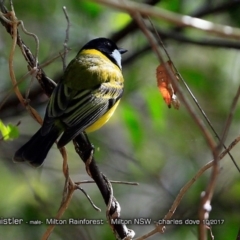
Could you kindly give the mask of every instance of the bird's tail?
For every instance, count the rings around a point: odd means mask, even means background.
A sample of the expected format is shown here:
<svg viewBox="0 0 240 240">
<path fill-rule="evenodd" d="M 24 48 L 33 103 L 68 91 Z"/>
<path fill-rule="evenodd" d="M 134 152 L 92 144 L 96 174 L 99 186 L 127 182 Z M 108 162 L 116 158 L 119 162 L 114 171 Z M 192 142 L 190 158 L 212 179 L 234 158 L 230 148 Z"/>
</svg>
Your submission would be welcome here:
<svg viewBox="0 0 240 240">
<path fill-rule="evenodd" d="M 25 161 L 29 162 L 31 166 L 37 167 L 41 166 L 45 159 L 50 149 L 54 143 L 61 133 L 61 132 L 57 127 L 53 126 L 53 128 L 47 134 L 43 135 L 42 136 L 41 129 L 41 128 L 35 133 L 31 139 L 16 152 L 13 158 L 14 163 L 15 162 L 21 162 Z"/>
</svg>

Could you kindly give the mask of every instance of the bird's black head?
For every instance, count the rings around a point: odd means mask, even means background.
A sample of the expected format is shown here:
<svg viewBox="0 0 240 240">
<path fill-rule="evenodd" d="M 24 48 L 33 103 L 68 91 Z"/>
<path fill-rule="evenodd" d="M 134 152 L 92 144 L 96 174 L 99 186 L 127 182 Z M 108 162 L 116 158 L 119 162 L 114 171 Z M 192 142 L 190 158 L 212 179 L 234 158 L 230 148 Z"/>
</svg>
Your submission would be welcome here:
<svg viewBox="0 0 240 240">
<path fill-rule="evenodd" d="M 116 44 L 111 40 L 106 38 L 97 38 L 90 41 L 85 45 L 83 47 L 80 51 L 86 49 L 94 49 L 98 50 L 106 56 L 112 61 L 116 64 L 121 68 L 121 54 L 122 54 L 128 51 L 127 50 L 120 48 L 118 48 Z"/>
</svg>

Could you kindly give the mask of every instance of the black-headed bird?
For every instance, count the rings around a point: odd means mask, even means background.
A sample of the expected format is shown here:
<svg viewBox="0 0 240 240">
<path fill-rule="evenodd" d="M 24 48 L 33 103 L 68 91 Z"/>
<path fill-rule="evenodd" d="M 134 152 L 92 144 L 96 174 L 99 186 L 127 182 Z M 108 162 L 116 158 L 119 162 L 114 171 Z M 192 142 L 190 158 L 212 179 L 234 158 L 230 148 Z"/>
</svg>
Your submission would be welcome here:
<svg viewBox="0 0 240 240">
<path fill-rule="evenodd" d="M 89 132 L 97 130 L 105 124 L 113 114 L 118 105 L 124 89 L 124 81 L 122 73 L 121 58 L 121 54 L 125 53 L 127 50 L 120 48 L 111 40 L 104 38 L 98 38 L 90 41 L 80 50 L 75 58 L 70 62 L 65 71 L 62 78 L 50 97 L 47 107 L 42 127 L 35 133 L 31 139 L 16 152 L 13 158 L 14 162 L 20 162 L 27 161 L 33 166 L 38 167 L 43 163 L 51 147 L 62 133 L 57 145 L 59 149 L 64 146 L 75 137 L 83 131 Z"/>
</svg>

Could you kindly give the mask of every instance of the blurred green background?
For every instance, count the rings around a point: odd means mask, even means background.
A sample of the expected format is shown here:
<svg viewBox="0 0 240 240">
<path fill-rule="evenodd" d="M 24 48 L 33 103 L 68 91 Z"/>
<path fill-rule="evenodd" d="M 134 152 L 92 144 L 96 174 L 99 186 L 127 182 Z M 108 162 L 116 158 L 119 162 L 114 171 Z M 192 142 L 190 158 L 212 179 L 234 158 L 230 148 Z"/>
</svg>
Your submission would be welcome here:
<svg viewBox="0 0 240 240">
<path fill-rule="evenodd" d="M 40 41 L 39 62 L 44 63 L 62 51 L 67 23 L 61 7 L 66 6 L 71 23 L 69 46 L 71 50 L 67 58 L 69 62 L 87 41 L 96 37 L 112 37 L 120 47 L 128 48 L 128 53 L 124 54 L 123 71 L 125 82 L 125 93 L 115 114 L 106 126 L 88 136 L 96 148 L 95 155 L 99 168 L 109 179 L 138 182 L 140 186 L 113 185 L 114 193 L 122 208 L 121 215 L 122 219 L 150 218 L 154 221 L 164 217 L 182 187 L 201 167 L 213 158 L 202 134 L 182 104 L 179 111 L 166 106 L 157 88 L 155 72 L 159 62 L 141 31 L 135 28 L 124 35 L 121 31 L 131 22 L 130 15 L 89 1 L 64 0 L 39 1 L 13 0 L 16 16 L 23 21 L 27 30 L 36 34 Z M 0 141 L 0 218 L 23 218 L 25 223 L 18 226 L 0 225 L 0 239 L 40 239 L 47 227 L 45 219 L 54 218 L 60 205 L 64 183 L 62 171 L 62 159 L 57 147 L 53 146 L 43 167 L 38 170 L 24 164 L 14 164 L 11 159 L 14 152 L 36 132 L 39 126 L 18 102 L 13 92 L 8 70 L 8 57 L 11 46 L 11 38 L 4 28 L 0 26 L 0 101 L 9 96 L 5 104 L 0 111 L 0 118 L 5 124 L 21 122 L 19 126 L 20 137 L 12 141 Z M 239 85 L 240 66 L 239 42 L 219 38 L 210 34 L 187 28 L 178 29 L 173 25 L 160 20 L 152 19 L 153 23 L 163 34 L 163 41 L 176 66 L 211 121 L 217 132 L 221 135 L 234 96 Z M 239 173 L 227 155 L 220 163 L 221 169 L 213 198 L 210 219 L 224 219 L 224 224 L 211 227 L 216 239 L 236 239 L 240 224 L 240 184 Z M 75 192 L 70 205 L 62 219 L 104 219 L 104 225 L 58 225 L 49 239 L 115 239 L 105 219 L 105 205 L 96 184 L 86 184 L 82 186 L 102 212 L 95 211 L 80 190 Z M 240 1 L 213 1 L 205 0 L 190 1 L 163 0 L 154 1 L 158 7 L 182 14 L 200 16 L 204 19 L 229 26 L 239 27 Z M 197 219 L 200 195 L 209 181 L 210 169 L 187 192 L 172 219 Z M 150 239 L 197 239 L 197 226 L 179 225 L 169 225 L 164 235 L 155 235 Z M 90 179 L 85 170 L 85 166 L 79 158 L 70 142 L 67 147 L 71 177 L 76 181 Z M 43 117 L 48 98 L 42 93 L 37 81 L 33 81 L 30 94 L 31 104 Z M 227 146 L 239 135 L 240 106 L 238 105 L 226 141 Z M 27 65 L 17 48 L 14 61 L 15 74 L 19 81 L 27 72 Z M 57 81 L 62 73 L 62 63 L 60 58 L 44 68 L 48 76 Z M 137 225 L 128 225 L 139 237 L 154 228 L 154 224 L 141 226 Z M 35 41 L 20 30 L 23 39 L 34 53 Z M 31 78 L 24 78 L 19 86 L 23 94 L 30 87 Z M 238 144 L 231 152 L 239 166 L 240 153 Z M 187 92 L 183 90 L 200 118 L 203 119 Z M 31 220 L 40 220 L 44 224 L 36 225 L 26 224 Z"/>
</svg>

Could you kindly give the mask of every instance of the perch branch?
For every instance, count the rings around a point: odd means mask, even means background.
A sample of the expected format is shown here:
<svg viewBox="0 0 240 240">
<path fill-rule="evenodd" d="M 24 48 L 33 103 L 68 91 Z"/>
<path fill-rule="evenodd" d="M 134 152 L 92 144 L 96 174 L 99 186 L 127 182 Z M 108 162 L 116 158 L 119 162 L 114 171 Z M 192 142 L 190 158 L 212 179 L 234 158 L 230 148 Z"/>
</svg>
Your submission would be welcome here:
<svg viewBox="0 0 240 240">
<path fill-rule="evenodd" d="M 81 133 L 73 140 L 76 152 L 78 153 L 80 157 L 84 162 L 86 166 L 87 171 L 90 177 L 93 178 L 97 185 L 104 199 L 105 203 L 108 207 L 108 211 L 109 213 L 110 219 L 118 220 L 120 215 L 119 208 L 120 205 L 117 202 L 115 198 L 111 195 L 111 191 L 109 183 L 111 183 L 106 178 L 100 171 L 96 164 L 95 160 L 93 156 L 93 150 L 94 148 L 90 142 L 86 134 L 85 133 Z M 133 238 L 134 234 L 134 232 L 126 227 L 126 225 L 122 224 L 113 224 L 109 222 L 118 238 L 123 239 L 130 237 L 129 239 Z M 111 199 L 115 199 L 112 202 Z"/>
<path fill-rule="evenodd" d="M 108 186 L 109 183 L 105 180 L 102 174 L 99 170 L 96 164 L 94 159 L 91 155 L 92 151 L 93 151 L 92 146 L 88 139 L 86 135 L 82 133 L 74 140 L 75 147 L 77 152 L 87 166 L 89 175 L 94 179 L 105 201 L 107 206 L 109 202 L 110 192 Z M 24 57 L 28 64 L 30 70 L 36 66 L 36 62 L 35 58 L 28 47 L 23 42 L 17 29 L 17 22 L 15 23 L 16 27 L 13 27 L 11 18 L 8 18 L 12 13 L 8 11 L 1 0 L 0 4 L 0 8 L 2 12 L 0 16 L 0 20 L 2 24 L 15 41 L 13 41 L 13 51 L 15 48 L 16 43 L 20 48 Z M 61 153 L 63 154 L 63 164 L 64 174 L 66 178 L 63 200 L 57 215 L 57 218 L 60 218 L 68 206 L 72 197 L 74 190 L 80 188 L 75 184 L 73 183 L 69 176 L 68 168 L 66 162 L 67 160 L 65 154 L 67 153 L 61 149 Z M 36 76 L 36 77 L 47 96 L 50 96 L 52 92 L 56 85 L 51 79 L 47 77 L 43 70 L 42 70 L 38 64 L 37 65 L 38 70 Z M 114 231 L 119 238 L 124 239 L 132 239 L 135 233 L 122 224 L 113 224 Z M 112 219 L 113 218 L 118 206 L 116 201 L 112 201 L 109 213 Z M 45 233 L 42 239 L 47 239 L 50 235 L 55 226 L 51 226 Z M 13 52 L 11 52 L 11 60 L 9 63 L 11 68 L 13 56 Z M 14 72 L 12 71 L 13 79 L 14 77 Z"/>
</svg>

